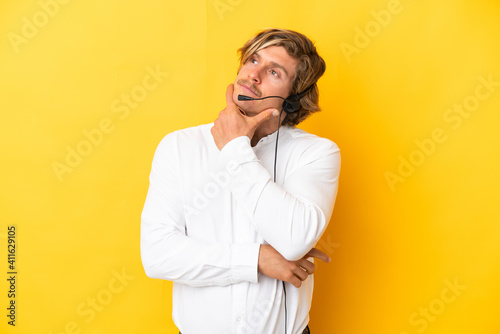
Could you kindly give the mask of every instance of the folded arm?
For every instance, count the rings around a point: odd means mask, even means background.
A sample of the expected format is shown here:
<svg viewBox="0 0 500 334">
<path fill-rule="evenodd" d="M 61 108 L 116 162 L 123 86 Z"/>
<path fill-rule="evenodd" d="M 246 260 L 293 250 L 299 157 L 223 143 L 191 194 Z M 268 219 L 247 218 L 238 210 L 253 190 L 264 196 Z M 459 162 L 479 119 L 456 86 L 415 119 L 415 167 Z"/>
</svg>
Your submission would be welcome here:
<svg viewBox="0 0 500 334">
<path fill-rule="evenodd" d="M 325 230 L 331 217 L 338 187 L 338 178 L 340 170 L 340 155 L 338 147 L 331 141 L 321 139 L 305 150 L 298 164 L 286 177 L 281 185 L 273 182 L 270 174 L 261 164 L 250 145 L 248 137 L 243 136 L 235 139 L 225 145 L 221 152 L 221 163 L 225 165 L 232 165 L 235 171 L 231 175 L 230 190 L 245 207 L 252 218 L 257 232 L 271 245 L 288 260 L 294 261 L 300 259 L 313 248 Z"/>
<path fill-rule="evenodd" d="M 244 281 L 257 282 L 258 275 L 257 267 L 260 244 L 241 244 L 214 242 L 210 243 L 188 237 L 186 233 L 184 208 L 181 198 L 182 190 L 179 183 L 179 170 L 175 163 L 175 149 L 171 139 L 168 135 L 159 145 L 154 156 L 150 178 L 150 185 L 141 218 L 141 258 L 146 273 L 149 277 L 174 281 L 195 286 L 228 285 Z"/>
</svg>

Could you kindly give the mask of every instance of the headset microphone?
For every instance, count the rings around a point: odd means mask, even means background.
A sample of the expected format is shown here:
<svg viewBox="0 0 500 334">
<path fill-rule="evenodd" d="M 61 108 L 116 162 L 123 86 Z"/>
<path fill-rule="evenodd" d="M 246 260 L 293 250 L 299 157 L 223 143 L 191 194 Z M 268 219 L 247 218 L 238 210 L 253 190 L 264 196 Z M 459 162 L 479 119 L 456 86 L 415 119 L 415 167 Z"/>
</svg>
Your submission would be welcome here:
<svg viewBox="0 0 500 334">
<path fill-rule="evenodd" d="M 238 99 L 239 101 L 248 100 L 257 100 L 248 96 L 242 95 L 238 95 Z M 270 97 L 265 97 L 268 98 Z"/>
<path fill-rule="evenodd" d="M 299 111 L 301 107 L 300 103 L 300 99 L 314 86 L 314 83 L 308 87 L 302 92 L 298 94 L 293 94 L 286 98 L 286 99 L 280 96 L 269 96 L 261 98 L 254 98 L 244 95 L 238 95 L 238 101 L 244 101 L 261 100 L 269 98 L 279 98 L 283 100 L 282 110 L 288 113 L 293 113 Z"/>
</svg>

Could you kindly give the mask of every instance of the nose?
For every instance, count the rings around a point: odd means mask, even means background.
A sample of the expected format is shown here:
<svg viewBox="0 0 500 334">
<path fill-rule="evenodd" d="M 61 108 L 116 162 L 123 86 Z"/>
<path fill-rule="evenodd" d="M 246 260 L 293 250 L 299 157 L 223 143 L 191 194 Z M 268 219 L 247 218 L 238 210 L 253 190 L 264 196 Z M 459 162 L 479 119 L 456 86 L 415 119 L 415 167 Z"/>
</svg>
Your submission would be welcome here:
<svg viewBox="0 0 500 334">
<path fill-rule="evenodd" d="M 253 83 L 258 84 L 261 82 L 261 71 L 262 69 L 258 66 L 254 68 L 248 73 L 249 80 L 250 79 Z"/>
</svg>

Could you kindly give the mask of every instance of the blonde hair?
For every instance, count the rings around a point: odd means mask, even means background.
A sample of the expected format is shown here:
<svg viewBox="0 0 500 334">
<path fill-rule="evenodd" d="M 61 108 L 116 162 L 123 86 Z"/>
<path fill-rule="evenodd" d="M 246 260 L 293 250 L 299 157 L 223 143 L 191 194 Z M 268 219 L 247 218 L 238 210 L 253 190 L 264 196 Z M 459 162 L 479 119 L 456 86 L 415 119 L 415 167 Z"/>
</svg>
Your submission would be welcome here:
<svg viewBox="0 0 500 334">
<path fill-rule="evenodd" d="M 310 86 L 314 85 L 300 100 L 301 107 L 298 112 L 287 114 L 283 121 L 282 125 L 296 125 L 307 118 L 311 114 L 320 110 L 318 103 L 319 93 L 316 82 L 323 74 L 326 68 L 324 60 L 319 56 L 313 42 L 304 35 L 294 31 L 282 29 L 265 29 L 246 42 L 238 51 L 240 55 L 240 64 L 238 70 L 247 62 L 250 57 L 260 50 L 270 46 L 280 46 L 284 48 L 290 56 L 298 60 L 298 63 L 292 84 L 292 88 L 290 94 L 297 94 L 302 92 Z"/>
</svg>

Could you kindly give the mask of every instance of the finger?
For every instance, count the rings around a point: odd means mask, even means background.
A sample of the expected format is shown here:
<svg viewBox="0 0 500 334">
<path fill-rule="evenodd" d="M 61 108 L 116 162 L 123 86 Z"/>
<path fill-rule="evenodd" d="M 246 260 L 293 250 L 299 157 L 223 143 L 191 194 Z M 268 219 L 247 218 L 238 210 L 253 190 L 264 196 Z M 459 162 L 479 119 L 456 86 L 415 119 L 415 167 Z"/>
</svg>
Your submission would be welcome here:
<svg viewBox="0 0 500 334">
<path fill-rule="evenodd" d="M 285 282 L 289 282 L 290 283 L 296 287 L 300 287 L 302 279 L 295 273 L 295 270 L 298 270 L 294 265 L 292 270 L 291 267 L 288 270 L 287 268 L 283 274 L 282 272 L 281 278 L 277 278 Z"/>
<path fill-rule="evenodd" d="M 298 261 L 298 265 L 304 269 L 307 273 L 309 275 L 313 274 L 315 270 L 316 266 L 310 261 L 306 259 L 301 259 L 303 260 Z"/>
<path fill-rule="evenodd" d="M 288 281 L 290 283 L 297 288 L 301 288 L 300 287 L 302 283 L 302 281 L 296 277 L 293 278 Z"/>
<path fill-rule="evenodd" d="M 293 272 L 296 277 L 302 281 L 303 281 L 308 278 L 309 274 L 303 269 L 301 267 L 297 266 L 294 270 Z"/>
<path fill-rule="evenodd" d="M 252 117 L 251 118 L 254 123 L 256 127 L 260 125 L 263 122 L 270 119 L 270 118 L 275 117 L 279 115 L 279 111 L 277 109 L 271 108 L 272 109 L 267 109 L 256 115 Z"/>
<path fill-rule="evenodd" d="M 306 255 L 306 257 L 313 257 L 323 261 L 327 263 L 329 263 L 331 260 L 329 256 L 323 252 L 315 248 L 312 248 Z"/>
</svg>

